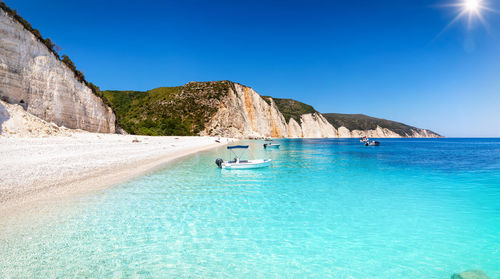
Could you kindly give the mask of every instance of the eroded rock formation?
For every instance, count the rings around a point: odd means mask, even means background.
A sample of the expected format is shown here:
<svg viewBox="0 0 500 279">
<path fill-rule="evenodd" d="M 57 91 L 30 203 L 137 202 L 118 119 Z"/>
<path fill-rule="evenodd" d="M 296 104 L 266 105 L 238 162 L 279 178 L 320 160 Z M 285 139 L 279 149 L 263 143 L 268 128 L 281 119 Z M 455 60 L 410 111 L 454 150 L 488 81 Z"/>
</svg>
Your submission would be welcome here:
<svg viewBox="0 0 500 279">
<path fill-rule="evenodd" d="M 0 9 L 0 98 L 8 103 L 20 104 L 30 113 L 46 121 L 62 126 L 94 132 L 115 133 L 115 116 L 112 110 L 83 83 L 77 80 L 73 71 L 63 63 L 43 44 L 30 32 L 23 27 L 19 22 Z"/>
<path fill-rule="evenodd" d="M 273 98 L 269 97 L 263 97 L 251 88 L 235 83 L 224 81 L 229 88 L 226 95 L 221 98 L 217 112 L 205 126 L 205 128 L 200 135 L 205 135 L 244 138 L 280 137 L 291 138 L 346 138 L 367 136 L 374 138 L 399 138 L 403 136 L 389 129 L 378 126 L 374 129 L 364 130 L 350 130 L 343 126 L 335 127 L 319 112 L 313 112 L 300 115 L 300 119 L 289 118 L 288 123 Z M 403 135 L 406 137 L 439 137 L 439 135 L 424 129 L 413 128 L 410 135 Z"/>
</svg>

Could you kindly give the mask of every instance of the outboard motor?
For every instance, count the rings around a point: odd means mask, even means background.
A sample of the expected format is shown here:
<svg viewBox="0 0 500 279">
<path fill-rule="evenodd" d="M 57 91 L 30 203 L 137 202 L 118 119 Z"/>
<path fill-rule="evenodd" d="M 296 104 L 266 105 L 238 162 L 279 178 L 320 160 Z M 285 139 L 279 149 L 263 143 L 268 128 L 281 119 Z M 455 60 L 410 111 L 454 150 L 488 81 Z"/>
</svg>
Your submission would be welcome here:
<svg viewBox="0 0 500 279">
<path fill-rule="evenodd" d="M 215 162 L 218 167 L 221 168 L 222 168 L 222 163 L 224 162 L 223 159 L 219 158 L 217 158 Z"/>
</svg>

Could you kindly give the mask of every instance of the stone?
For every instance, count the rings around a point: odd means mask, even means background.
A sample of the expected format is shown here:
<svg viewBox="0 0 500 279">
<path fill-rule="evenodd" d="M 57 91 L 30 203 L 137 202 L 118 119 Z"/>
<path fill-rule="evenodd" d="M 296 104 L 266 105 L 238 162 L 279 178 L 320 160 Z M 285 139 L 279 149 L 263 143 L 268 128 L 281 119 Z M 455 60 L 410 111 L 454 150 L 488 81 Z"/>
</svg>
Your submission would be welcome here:
<svg viewBox="0 0 500 279">
<path fill-rule="evenodd" d="M 489 279 L 489 278 L 483 271 L 479 270 L 470 270 L 460 273 L 456 273 L 451 276 L 451 279 Z"/>
</svg>

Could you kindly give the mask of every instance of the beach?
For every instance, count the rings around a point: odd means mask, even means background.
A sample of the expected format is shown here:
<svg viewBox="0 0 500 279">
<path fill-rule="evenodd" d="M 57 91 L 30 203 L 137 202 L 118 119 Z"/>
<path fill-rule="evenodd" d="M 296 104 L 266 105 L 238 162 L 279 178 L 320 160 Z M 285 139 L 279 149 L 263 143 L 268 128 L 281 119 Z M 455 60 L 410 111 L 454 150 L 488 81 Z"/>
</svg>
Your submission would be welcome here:
<svg viewBox="0 0 500 279">
<path fill-rule="evenodd" d="M 31 202 L 102 189 L 111 185 L 129 180 L 161 168 L 163 165 L 181 157 L 228 143 L 231 139 L 222 138 L 221 143 L 217 143 L 215 137 L 155 137 L 78 132 L 62 136 L 38 137 L 0 137 L 0 210 L 4 210 Z"/>
</svg>

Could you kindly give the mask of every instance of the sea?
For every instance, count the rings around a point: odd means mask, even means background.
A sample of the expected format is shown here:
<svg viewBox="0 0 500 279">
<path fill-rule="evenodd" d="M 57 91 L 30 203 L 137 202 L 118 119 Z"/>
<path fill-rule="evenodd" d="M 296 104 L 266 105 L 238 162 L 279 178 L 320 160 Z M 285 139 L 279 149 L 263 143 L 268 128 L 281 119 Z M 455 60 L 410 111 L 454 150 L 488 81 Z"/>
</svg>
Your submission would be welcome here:
<svg viewBox="0 0 500 279">
<path fill-rule="evenodd" d="M 162 169 L 131 181 L 104 189 L 61 199 L 47 200 L 0 217 L 0 278 L 371 278 L 450 278 L 452 274 L 469 270 L 482 270 L 490 279 L 500 278 L 500 139 L 473 138 L 449 138 L 445 139 L 380 139 L 381 146 L 365 146 L 356 139 L 287 139 L 274 141 L 282 145 L 277 149 L 263 149 L 263 141 L 243 141 L 251 148 L 237 151 L 247 158 L 270 158 L 274 162 L 267 168 L 248 170 L 228 170 L 217 168 L 215 158 L 229 159 L 235 157 L 224 147 L 198 153 L 170 163 Z"/>
</svg>

